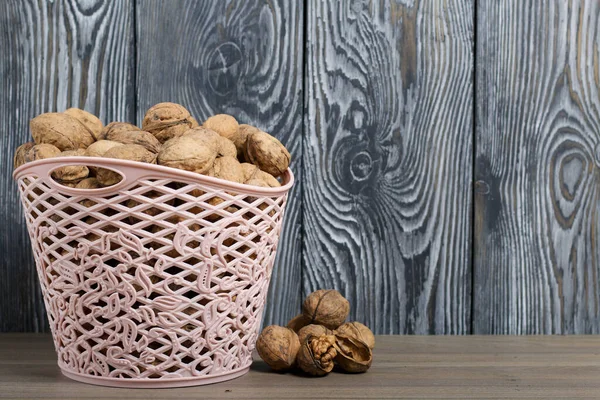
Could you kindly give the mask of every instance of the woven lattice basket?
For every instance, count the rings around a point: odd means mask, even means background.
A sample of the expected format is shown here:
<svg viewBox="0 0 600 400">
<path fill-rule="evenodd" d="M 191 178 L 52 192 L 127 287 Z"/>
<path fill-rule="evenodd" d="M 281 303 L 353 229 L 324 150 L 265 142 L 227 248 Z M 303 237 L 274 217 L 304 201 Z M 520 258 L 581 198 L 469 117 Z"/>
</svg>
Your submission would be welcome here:
<svg viewBox="0 0 600 400">
<path fill-rule="evenodd" d="M 15 170 L 47 312 L 62 373 L 73 379 L 94 384 L 127 387 L 174 387 L 218 382 L 239 376 L 248 371 L 261 320 L 279 236 L 287 194 L 293 183 L 293 174 L 287 170 L 282 188 L 264 188 L 242 185 L 171 168 L 128 161 L 81 157 L 66 157 L 32 162 Z M 116 186 L 91 190 L 70 188 L 54 181 L 49 174 L 58 167 L 79 164 L 112 169 L 124 177 Z"/>
</svg>

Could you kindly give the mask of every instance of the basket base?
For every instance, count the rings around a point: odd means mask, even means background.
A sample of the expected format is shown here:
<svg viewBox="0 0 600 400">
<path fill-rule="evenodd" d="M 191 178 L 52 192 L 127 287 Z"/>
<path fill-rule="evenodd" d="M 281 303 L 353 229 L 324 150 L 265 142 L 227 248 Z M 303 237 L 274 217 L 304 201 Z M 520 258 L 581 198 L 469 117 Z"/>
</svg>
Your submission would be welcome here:
<svg viewBox="0 0 600 400">
<path fill-rule="evenodd" d="M 247 366 L 226 373 L 215 375 L 182 378 L 164 379 L 132 379 L 90 376 L 61 369 L 63 375 L 73 380 L 89 384 L 123 388 L 171 388 L 195 386 L 211 384 L 230 380 L 246 374 L 249 370 L 251 366 Z"/>
</svg>

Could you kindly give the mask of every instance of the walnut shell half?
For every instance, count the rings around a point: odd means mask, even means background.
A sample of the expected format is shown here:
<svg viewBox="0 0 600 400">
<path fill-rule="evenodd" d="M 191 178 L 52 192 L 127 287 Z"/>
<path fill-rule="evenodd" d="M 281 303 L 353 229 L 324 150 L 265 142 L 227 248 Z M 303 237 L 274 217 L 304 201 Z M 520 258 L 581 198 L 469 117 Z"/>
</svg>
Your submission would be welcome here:
<svg viewBox="0 0 600 400">
<path fill-rule="evenodd" d="M 337 356 L 335 357 L 335 361 L 344 371 L 354 373 L 359 373 L 367 371 L 370 367 L 372 363 L 372 351 L 366 343 L 358 339 L 349 336 L 339 335 L 339 334 L 335 336 L 335 347 L 337 351 Z"/>
<path fill-rule="evenodd" d="M 363 324 L 359 322 L 353 321 L 355 322 L 347 322 L 342 325 L 336 329 L 335 333 L 341 335 L 352 337 L 358 339 L 362 341 L 368 345 L 371 350 L 375 347 L 375 338 L 373 333 L 368 327 Z"/>
<path fill-rule="evenodd" d="M 335 336 L 331 335 L 315 336 L 309 334 L 301 344 L 297 357 L 297 365 L 304 371 L 315 376 L 322 376 L 327 374 L 333 370 L 334 364 L 334 359 L 337 355 L 337 351 L 335 347 Z"/>
</svg>

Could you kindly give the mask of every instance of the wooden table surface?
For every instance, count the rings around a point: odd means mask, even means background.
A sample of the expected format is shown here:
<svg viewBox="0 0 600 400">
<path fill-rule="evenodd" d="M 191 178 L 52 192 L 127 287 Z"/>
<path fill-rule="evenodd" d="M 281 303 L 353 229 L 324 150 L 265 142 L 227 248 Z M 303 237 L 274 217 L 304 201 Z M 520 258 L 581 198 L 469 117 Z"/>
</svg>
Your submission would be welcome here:
<svg viewBox="0 0 600 400">
<path fill-rule="evenodd" d="M 273 373 L 262 361 L 257 360 L 248 374 L 235 380 L 211 385 L 177 389 L 123 389 L 94 386 L 72 381 L 62 376 L 58 368 L 50 336 L 31 334 L 0 334 L 0 398 L 39 399 L 294 399 L 393 399 L 416 398 L 459 399 L 471 398 L 486 399 L 500 398 L 504 399 L 527 398 L 553 399 L 600 398 L 600 336 L 547 336 L 543 337 L 501 336 L 378 336 L 372 368 L 366 374 L 354 375 L 334 373 L 322 378 L 311 378 L 292 373 Z"/>
</svg>

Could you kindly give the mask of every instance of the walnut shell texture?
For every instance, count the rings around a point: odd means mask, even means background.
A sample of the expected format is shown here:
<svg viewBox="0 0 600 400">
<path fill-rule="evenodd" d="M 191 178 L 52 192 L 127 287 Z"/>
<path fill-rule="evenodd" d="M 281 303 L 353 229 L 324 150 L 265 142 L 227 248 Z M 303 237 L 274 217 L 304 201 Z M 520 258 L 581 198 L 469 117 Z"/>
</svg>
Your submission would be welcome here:
<svg viewBox="0 0 600 400">
<path fill-rule="evenodd" d="M 100 140 L 100 135 L 103 129 L 103 124 L 99 118 L 92 114 L 84 110 L 77 108 L 68 108 L 64 113 L 76 119 L 91 133 L 95 140 Z"/>
<path fill-rule="evenodd" d="M 303 314 L 299 314 L 293 318 L 288 322 L 287 327 L 293 330 L 298 333 L 302 328 L 306 326 L 309 322 Z"/>
<path fill-rule="evenodd" d="M 302 307 L 303 313 L 310 321 L 313 324 L 322 325 L 330 329 L 336 329 L 345 321 L 348 316 L 350 308 L 349 302 L 336 290 L 317 290 L 309 295 L 305 300 Z"/>
<path fill-rule="evenodd" d="M 238 132 L 238 123 L 236 119 L 230 115 L 226 114 L 218 114 L 208 118 L 203 124 L 203 126 L 216 132 L 220 135 L 232 141 Z"/>
<path fill-rule="evenodd" d="M 218 146 L 217 153 L 218 151 L 218 156 L 225 156 L 232 157 L 237 159 L 237 151 L 234 143 L 230 140 L 221 136 L 219 136 L 218 142 Z"/>
<path fill-rule="evenodd" d="M 370 367 L 372 363 L 372 352 L 367 344 L 360 340 L 352 337 L 341 335 L 335 335 L 335 347 L 337 351 L 337 356 L 335 357 L 335 361 L 344 371 L 352 373 L 361 373 L 367 371 Z"/>
<path fill-rule="evenodd" d="M 83 165 L 68 165 L 55 169 L 51 174 L 53 178 L 63 183 L 77 183 L 83 179 L 88 177 L 89 173 L 88 167 Z M 62 151 L 57 157 L 86 156 L 86 150 L 82 149 L 76 149 L 78 150 Z"/>
<path fill-rule="evenodd" d="M 122 144 L 134 144 L 142 146 L 151 152 L 156 153 L 160 151 L 162 145 L 155 136 L 148 132 L 140 130 L 131 130 L 127 131 L 123 130 L 113 132 L 109 133 L 106 138 L 109 140 L 121 143 Z"/>
<path fill-rule="evenodd" d="M 241 165 L 236 158 L 229 156 L 224 157 L 220 157 L 216 159 L 213 166 L 214 170 L 212 176 L 222 179 L 234 182 L 240 183 L 244 183 L 244 176 L 243 171 Z"/>
<path fill-rule="evenodd" d="M 368 327 L 363 324 L 359 322 L 353 321 L 355 322 L 346 322 L 336 329 L 335 333 L 340 335 L 352 337 L 358 339 L 367 344 L 370 349 L 374 349 L 375 345 L 375 337 L 372 331 Z"/>
<path fill-rule="evenodd" d="M 219 152 L 222 144 L 220 135 L 213 131 L 209 129 L 202 127 L 198 127 L 187 131 L 183 136 L 189 136 L 194 137 L 195 141 L 211 148 L 216 154 L 218 156 L 220 155 Z"/>
<path fill-rule="evenodd" d="M 194 135 L 184 135 L 184 136 L 171 139 L 165 143 L 158 155 L 158 163 L 162 165 L 203 174 L 207 172 L 212 167 L 216 157 L 216 153 L 212 147 L 197 140 Z"/>
<path fill-rule="evenodd" d="M 290 368 L 295 364 L 297 355 L 300 348 L 300 343 L 297 335 L 293 330 L 280 326 L 272 325 L 263 329 L 256 342 L 256 348 L 261 358 L 274 370 L 285 370 Z"/>
<path fill-rule="evenodd" d="M 197 121 L 191 117 L 189 111 L 179 104 L 167 102 L 163 102 L 152 106 L 146 113 L 143 119 L 142 125 L 142 129 L 151 133 L 162 143 L 174 138 L 182 135 L 193 127 Z"/>
<path fill-rule="evenodd" d="M 24 158 L 25 163 L 30 162 L 37 160 L 45 159 L 49 158 L 58 157 L 61 152 L 56 146 L 49 144 L 41 144 L 35 145 L 25 153 Z"/>
<path fill-rule="evenodd" d="M 99 140 L 88 147 L 85 152 L 87 156 L 92 157 L 101 157 L 109 150 L 114 147 L 120 146 L 123 144 L 121 143 L 110 140 Z"/>
<path fill-rule="evenodd" d="M 260 130 L 253 126 L 245 124 L 240 124 L 239 126 L 237 135 L 232 140 L 236 147 L 238 154 L 238 160 L 248 161 L 246 146 L 247 146 L 247 140 L 250 135 L 255 132 L 259 132 Z"/>
<path fill-rule="evenodd" d="M 30 127 L 33 138 L 37 145 L 43 143 L 55 145 L 60 151 L 82 149 L 86 148 L 96 140 L 85 126 L 81 124 L 78 120 L 64 113 L 45 113 L 37 116 L 30 121 Z"/>
<path fill-rule="evenodd" d="M 27 153 L 35 144 L 36 143 L 31 142 L 27 142 L 18 147 L 15 151 L 13 159 L 13 165 L 15 169 L 22 165 L 26 163 L 25 157 Z"/>
<path fill-rule="evenodd" d="M 130 123 L 122 122 L 111 122 L 104 127 L 99 136 L 99 140 L 105 139 L 106 140 L 112 140 L 111 137 L 119 132 L 130 131 L 140 131 L 141 129 L 134 125 Z"/>
<path fill-rule="evenodd" d="M 246 182 L 254 178 L 256 174 L 259 169 L 255 165 L 248 163 L 242 163 L 241 165 L 244 175 L 244 182 Z"/>
<path fill-rule="evenodd" d="M 96 189 L 101 187 L 100 183 L 98 181 L 95 177 L 90 177 L 82 180 L 77 184 L 76 188 L 81 189 Z"/>
<path fill-rule="evenodd" d="M 153 153 L 147 150 L 142 146 L 134 144 L 124 144 L 124 145 L 113 147 L 106 152 L 103 157 L 110 158 L 135 161 L 149 163 L 156 163 L 156 154 Z M 121 175 L 111 170 L 104 168 L 98 168 L 97 173 L 97 179 L 102 186 L 111 186 L 121 181 L 122 179 Z"/>
<path fill-rule="evenodd" d="M 249 135 L 247 139 L 246 152 L 248 161 L 256 165 L 262 170 L 276 177 L 278 177 L 286 171 L 290 163 L 290 154 L 283 144 L 279 140 L 265 132 L 258 131 Z"/>
</svg>

